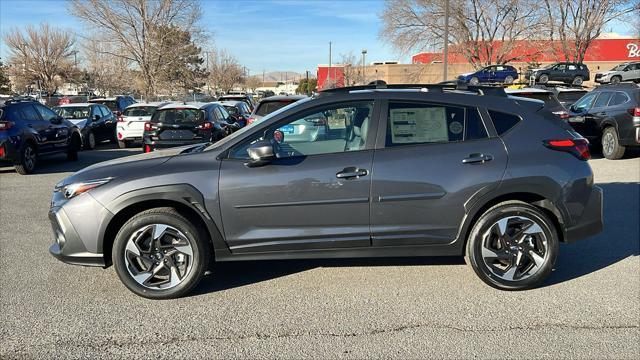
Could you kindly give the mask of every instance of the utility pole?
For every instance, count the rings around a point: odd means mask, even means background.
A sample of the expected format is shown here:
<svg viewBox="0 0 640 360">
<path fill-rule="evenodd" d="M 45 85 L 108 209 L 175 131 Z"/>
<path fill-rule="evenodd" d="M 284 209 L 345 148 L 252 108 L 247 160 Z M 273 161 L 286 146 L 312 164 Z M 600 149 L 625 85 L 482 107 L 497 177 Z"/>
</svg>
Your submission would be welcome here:
<svg viewBox="0 0 640 360">
<path fill-rule="evenodd" d="M 362 52 L 362 80 L 363 86 L 366 82 L 365 69 L 366 64 L 365 61 L 365 55 L 367 54 L 367 50 L 365 49 L 363 49 Z"/>
<path fill-rule="evenodd" d="M 443 73 L 443 81 L 446 81 L 448 77 L 448 53 L 449 31 L 449 0 L 445 0 L 445 28 L 444 35 L 443 68 L 444 66 Z"/>
<path fill-rule="evenodd" d="M 329 42 L 329 65 L 327 75 L 327 79 L 330 80 L 331 78 L 332 57 L 332 42 Z"/>
<path fill-rule="evenodd" d="M 308 97 L 310 94 L 309 76 L 309 72 L 307 69 L 306 72 L 306 92 Z"/>
</svg>

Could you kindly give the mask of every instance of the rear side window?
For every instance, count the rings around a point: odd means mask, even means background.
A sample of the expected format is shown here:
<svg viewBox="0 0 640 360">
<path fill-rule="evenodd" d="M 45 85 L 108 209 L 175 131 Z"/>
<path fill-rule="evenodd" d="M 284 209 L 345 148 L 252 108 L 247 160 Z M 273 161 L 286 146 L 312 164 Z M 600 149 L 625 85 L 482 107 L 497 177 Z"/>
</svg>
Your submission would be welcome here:
<svg viewBox="0 0 640 360">
<path fill-rule="evenodd" d="M 282 101 L 273 101 L 261 102 L 256 110 L 256 115 L 261 116 L 265 116 L 288 105 L 292 103 L 293 101 L 284 100 Z"/>
<path fill-rule="evenodd" d="M 48 121 L 50 121 L 54 119 L 58 116 L 55 112 L 44 106 L 37 104 L 39 105 L 33 105 L 37 108 L 36 109 L 40 114 L 43 120 Z"/>
<path fill-rule="evenodd" d="M 457 142 L 466 139 L 478 139 L 487 137 L 487 132 L 476 109 L 469 109 L 462 107 L 446 106 L 435 104 L 397 103 L 389 103 L 387 127 L 386 147 L 419 144 L 449 142 Z"/>
<path fill-rule="evenodd" d="M 0 109 L 0 120 L 4 120 L 17 121 L 21 120 L 21 115 L 19 111 L 17 106 L 6 106 L 1 108 Z"/>
<path fill-rule="evenodd" d="M 520 119 L 519 117 L 514 115 L 496 111 L 489 110 L 489 114 L 491 118 L 495 128 L 498 135 L 502 135 L 519 123 Z"/>
</svg>

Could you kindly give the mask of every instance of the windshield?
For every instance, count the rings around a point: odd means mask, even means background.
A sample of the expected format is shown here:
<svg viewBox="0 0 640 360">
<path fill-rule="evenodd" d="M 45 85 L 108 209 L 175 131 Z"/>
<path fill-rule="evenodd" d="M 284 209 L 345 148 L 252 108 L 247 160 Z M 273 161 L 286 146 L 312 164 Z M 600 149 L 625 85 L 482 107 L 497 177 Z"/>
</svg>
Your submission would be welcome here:
<svg viewBox="0 0 640 360">
<path fill-rule="evenodd" d="M 204 115 L 202 111 L 198 109 L 186 108 L 178 108 L 176 109 L 169 109 L 156 111 L 153 115 L 151 122 L 155 123 L 170 124 L 195 124 L 203 122 Z"/>
<path fill-rule="evenodd" d="M 261 116 L 265 116 L 286 106 L 296 101 L 292 99 L 287 100 L 271 101 L 265 101 L 261 102 L 256 110 L 255 115 Z"/>
<path fill-rule="evenodd" d="M 626 66 L 626 64 L 620 64 L 611 69 L 611 71 L 623 71 Z"/>
<path fill-rule="evenodd" d="M 251 125 L 243 127 L 243 128 L 222 139 L 211 145 L 206 150 L 217 148 L 235 139 L 252 130 L 257 122 Z M 314 98 L 310 97 L 292 103 L 273 112 L 261 119 L 260 118 L 260 123 L 267 121 L 271 118 L 292 108 L 299 105 L 308 102 Z"/>
<path fill-rule="evenodd" d="M 76 107 L 58 107 L 52 108 L 56 113 L 66 119 L 85 119 L 89 117 L 90 112 L 90 108 L 87 106 L 81 106 Z"/>
<path fill-rule="evenodd" d="M 559 92 L 557 96 L 560 101 L 564 102 L 568 102 L 572 103 L 576 101 L 581 98 L 581 97 L 587 93 L 587 91 L 567 91 L 563 92 Z"/>
<path fill-rule="evenodd" d="M 123 116 L 140 117 L 148 116 L 152 116 L 155 111 L 158 108 L 154 106 L 143 107 L 145 106 L 138 106 L 134 107 L 128 108 L 124 111 Z"/>
</svg>

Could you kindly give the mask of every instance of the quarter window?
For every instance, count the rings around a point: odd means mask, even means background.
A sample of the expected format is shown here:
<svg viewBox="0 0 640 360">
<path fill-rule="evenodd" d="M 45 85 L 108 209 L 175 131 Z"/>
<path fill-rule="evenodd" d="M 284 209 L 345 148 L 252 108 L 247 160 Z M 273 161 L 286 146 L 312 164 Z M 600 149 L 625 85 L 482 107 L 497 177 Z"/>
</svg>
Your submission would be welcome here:
<svg viewBox="0 0 640 360">
<path fill-rule="evenodd" d="M 609 102 L 609 106 L 613 106 L 620 105 L 625 103 L 629 100 L 626 94 L 625 94 L 621 92 L 615 92 L 610 101 Z"/>
<path fill-rule="evenodd" d="M 502 135 L 519 123 L 520 119 L 519 117 L 514 115 L 496 111 L 489 110 L 489 114 L 491 118 L 495 128 L 498 135 Z"/>
<path fill-rule="evenodd" d="M 269 140 L 273 145 L 278 158 L 283 158 L 345 152 L 356 151 L 365 149 L 368 135 L 368 130 L 373 112 L 373 101 L 360 101 L 333 105 L 305 112 L 290 117 L 284 122 L 277 123 L 231 152 L 230 158 L 243 159 L 249 159 L 247 149 L 258 140 Z"/>
<path fill-rule="evenodd" d="M 407 145 L 461 141 L 465 139 L 479 139 L 487 137 L 487 132 L 476 109 L 433 104 L 397 103 L 389 103 L 386 140 L 386 147 Z"/>
</svg>

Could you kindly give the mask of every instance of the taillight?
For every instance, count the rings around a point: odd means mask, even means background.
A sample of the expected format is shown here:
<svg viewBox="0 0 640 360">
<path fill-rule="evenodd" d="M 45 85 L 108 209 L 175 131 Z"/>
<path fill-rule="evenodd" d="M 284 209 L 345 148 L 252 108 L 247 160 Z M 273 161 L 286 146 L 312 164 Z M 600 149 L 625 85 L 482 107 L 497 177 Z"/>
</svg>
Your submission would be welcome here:
<svg viewBox="0 0 640 360">
<path fill-rule="evenodd" d="M 0 131 L 3 131 L 8 130 L 13 127 L 13 122 L 9 121 L 0 121 Z"/>
<path fill-rule="evenodd" d="M 143 148 L 143 152 L 145 153 L 149 153 L 151 152 L 151 148 L 150 146 L 145 144 Z"/>
<path fill-rule="evenodd" d="M 572 155 L 581 160 L 588 160 L 591 158 L 588 145 L 590 143 L 585 139 L 561 139 L 557 140 L 547 140 L 543 141 L 544 145 L 548 148 L 553 150 L 572 153 Z"/>
<path fill-rule="evenodd" d="M 124 117 L 122 115 L 118 115 L 117 120 L 117 122 L 124 122 Z"/>
<path fill-rule="evenodd" d="M 3 145 L 0 145 L 0 158 L 3 158 L 5 155 L 5 150 Z"/>
<path fill-rule="evenodd" d="M 552 112 L 556 115 L 561 119 L 564 120 L 568 119 L 570 116 L 568 112 L 563 110 L 561 111 Z"/>
<path fill-rule="evenodd" d="M 201 130 L 211 130 L 213 128 L 213 124 L 210 122 L 205 122 L 201 124 L 200 124 L 197 128 Z"/>
<path fill-rule="evenodd" d="M 256 119 L 252 117 L 249 117 L 246 121 L 247 125 L 249 125 L 253 123 L 253 121 L 254 123 Z"/>
<path fill-rule="evenodd" d="M 636 107 L 628 110 L 629 114 L 630 114 L 635 117 L 640 117 L 640 107 Z"/>
<path fill-rule="evenodd" d="M 144 127 L 144 131 L 154 131 L 156 129 L 155 125 L 150 122 L 145 122 Z"/>
</svg>

